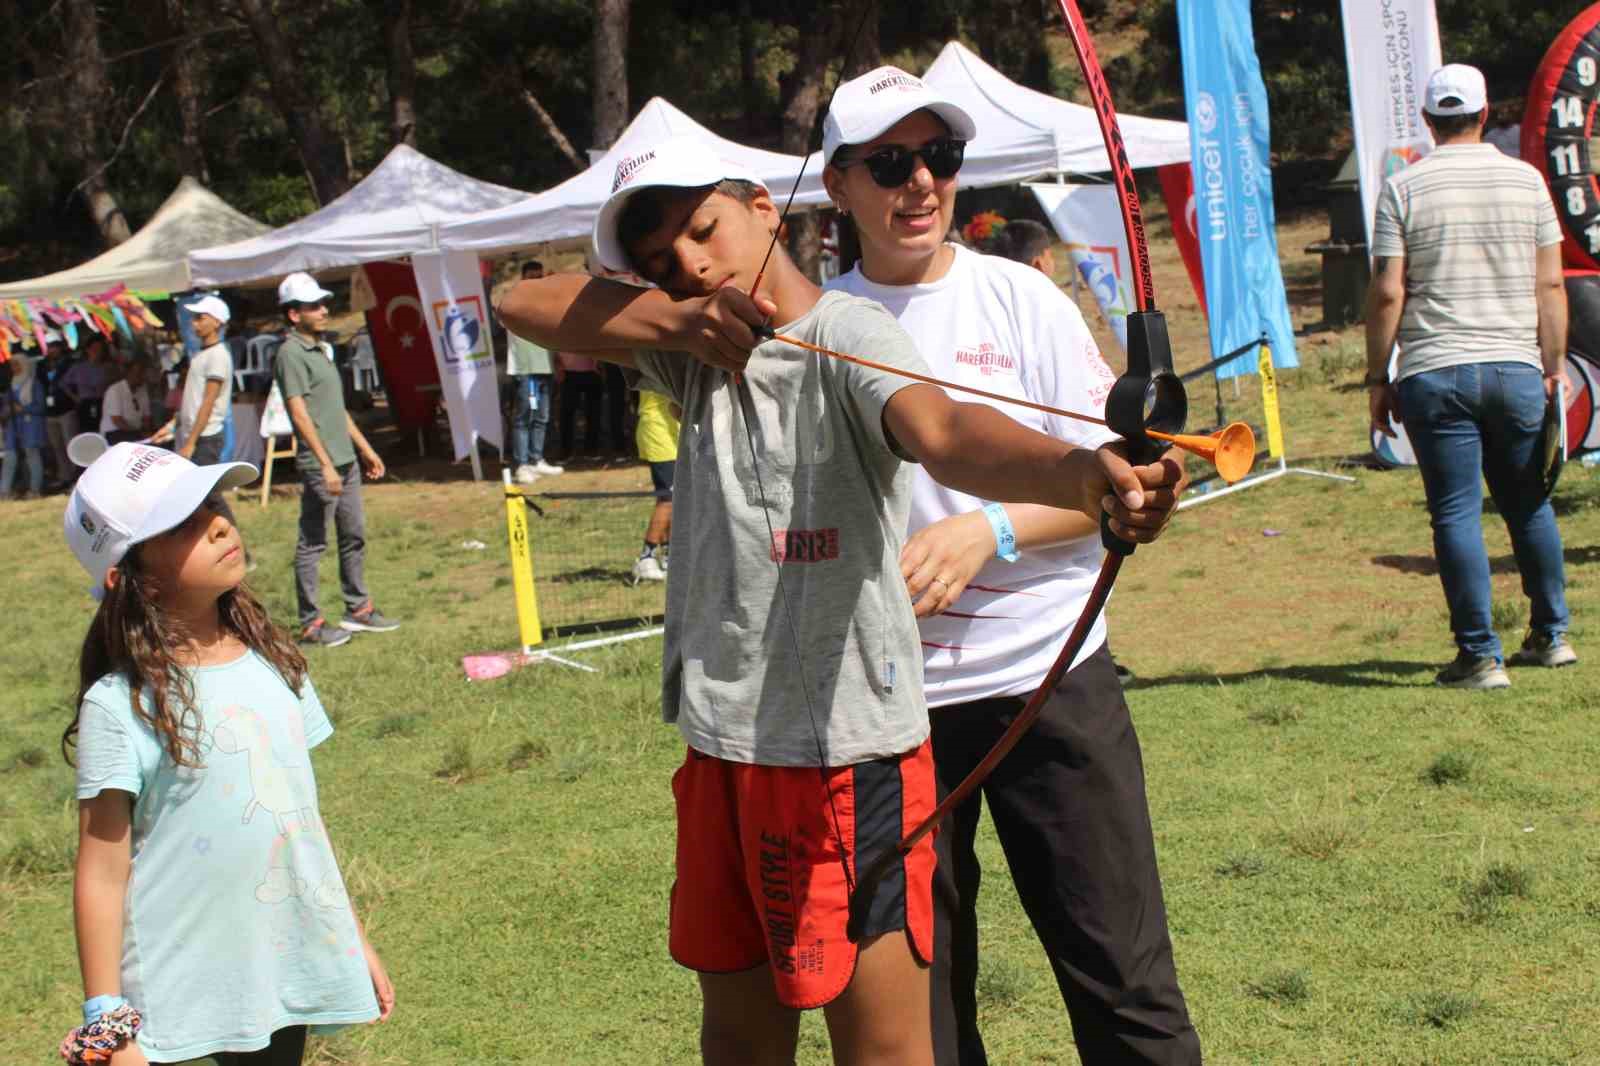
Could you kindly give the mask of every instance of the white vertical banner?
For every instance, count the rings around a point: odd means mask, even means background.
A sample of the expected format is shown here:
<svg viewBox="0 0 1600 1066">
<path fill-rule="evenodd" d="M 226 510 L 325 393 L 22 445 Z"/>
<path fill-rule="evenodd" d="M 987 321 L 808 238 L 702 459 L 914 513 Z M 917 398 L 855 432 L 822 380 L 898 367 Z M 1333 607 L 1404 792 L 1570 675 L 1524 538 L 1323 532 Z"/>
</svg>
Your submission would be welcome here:
<svg viewBox="0 0 1600 1066">
<path fill-rule="evenodd" d="M 1376 201 L 1385 179 L 1426 155 L 1434 145 L 1421 113 L 1427 79 L 1443 63 L 1434 0 L 1342 0 L 1342 13 L 1364 227 L 1370 245 Z"/>
<path fill-rule="evenodd" d="M 1049 218 L 1058 237 L 1065 245 L 1074 271 L 1093 296 L 1123 351 L 1127 349 L 1127 316 L 1133 309 L 1131 264 L 1116 191 L 1111 185 L 1073 185 L 1040 183 L 1028 185 Z"/>
<path fill-rule="evenodd" d="M 475 252 L 428 252 L 413 255 L 412 264 L 436 362 L 443 396 L 449 419 L 456 460 L 471 454 L 477 440 L 485 440 L 503 451 L 503 433 L 494 355 L 490 337 L 490 317 Z"/>
</svg>

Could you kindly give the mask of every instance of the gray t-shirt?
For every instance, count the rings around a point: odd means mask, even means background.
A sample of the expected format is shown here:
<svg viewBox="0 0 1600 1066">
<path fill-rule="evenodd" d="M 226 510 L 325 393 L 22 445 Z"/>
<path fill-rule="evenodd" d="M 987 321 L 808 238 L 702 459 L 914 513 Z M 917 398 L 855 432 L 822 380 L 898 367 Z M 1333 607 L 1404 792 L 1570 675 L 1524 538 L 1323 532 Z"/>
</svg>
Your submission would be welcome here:
<svg viewBox="0 0 1600 1066">
<path fill-rule="evenodd" d="M 1461 364 L 1490 361 L 1515 361 L 1540 366 L 1535 250 L 1561 242 L 1559 223 L 1542 175 L 1529 164 L 1508 157 L 1489 144 L 1444 145 L 1387 180 L 1375 211 L 1372 252 L 1375 257 L 1404 258 L 1406 296 L 1397 336 L 1401 353 L 1397 379 Z"/>
<path fill-rule="evenodd" d="M 696 751 L 737 762 L 785 766 L 848 765 L 912 750 L 928 737 L 919 633 L 898 563 L 910 506 L 911 470 L 894 450 L 882 422 L 883 406 L 909 380 L 768 340 L 753 351 L 740 398 L 729 376 L 679 352 L 636 352 L 642 386 L 666 393 L 684 409 L 674 488 L 674 523 L 663 664 L 663 715 Z M 908 336 L 878 304 L 839 293 L 826 293 L 810 311 L 780 331 L 826 348 L 923 373 L 929 372 Z M 778 581 L 779 559 L 804 665 L 799 670 Z M 744 414 L 753 399 L 758 466 L 753 470 Z M 821 749 L 800 687 L 802 675 L 811 692 Z M 765 490 L 774 535 L 770 536 L 756 474 Z"/>
</svg>

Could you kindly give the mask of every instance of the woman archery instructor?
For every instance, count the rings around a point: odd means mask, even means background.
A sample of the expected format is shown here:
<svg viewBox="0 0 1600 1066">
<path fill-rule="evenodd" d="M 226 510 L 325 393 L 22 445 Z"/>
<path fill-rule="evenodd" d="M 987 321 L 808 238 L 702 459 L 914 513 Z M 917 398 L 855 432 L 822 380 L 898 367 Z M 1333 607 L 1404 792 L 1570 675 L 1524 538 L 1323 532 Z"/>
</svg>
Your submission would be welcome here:
<svg viewBox="0 0 1600 1066">
<path fill-rule="evenodd" d="M 978 862 L 974 842 L 983 797 L 987 800 L 1021 900 L 1052 964 L 1082 1060 L 1100 1065 L 1200 1063 L 1200 1048 L 1175 973 L 1150 824 L 1139 745 L 1106 644 L 1103 616 L 1031 730 L 976 794 L 952 814 L 939 838 L 933 1002 L 936 1058 L 941 1065 L 978 1066 L 987 1062 L 976 1020 Z M 825 188 L 859 241 L 861 261 L 827 286 L 881 302 L 912 336 L 934 372 L 954 382 L 1099 416 L 1113 380 L 1076 306 L 1036 269 L 946 243 L 965 143 L 977 134 L 968 114 L 901 69 L 881 67 L 839 86 L 824 121 Z M 1093 585 L 1100 560 L 1098 529 L 1083 515 L 1041 507 L 993 504 L 940 486 L 918 469 L 902 569 L 920 621 L 934 752 L 941 798 L 987 753 L 1042 680 Z M 1091 448 L 1115 437 L 1101 426 L 1004 405 L 1007 415 L 1044 432 Z M 1175 464 L 1169 492 L 1177 492 L 1181 464 Z"/>
</svg>

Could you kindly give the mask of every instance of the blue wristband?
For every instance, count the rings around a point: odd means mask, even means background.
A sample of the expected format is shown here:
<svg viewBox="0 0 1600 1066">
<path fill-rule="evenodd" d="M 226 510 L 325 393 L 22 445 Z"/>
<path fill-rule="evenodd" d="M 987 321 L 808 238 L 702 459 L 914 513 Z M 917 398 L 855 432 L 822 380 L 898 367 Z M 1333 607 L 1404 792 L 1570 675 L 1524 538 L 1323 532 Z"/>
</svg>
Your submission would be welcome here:
<svg viewBox="0 0 1600 1066">
<path fill-rule="evenodd" d="M 85 1001 L 83 1005 L 83 1012 L 84 1024 L 88 1025 L 97 1020 L 103 1015 L 121 1007 L 129 1005 L 127 1000 L 119 995 L 98 995 Z"/>
<path fill-rule="evenodd" d="M 1014 562 L 1019 558 L 1014 531 L 1008 515 L 1001 503 L 990 503 L 984 507 L 983 512 L 990 525 L 996 539 L 996 556 L 1007 562 Z"/>
</svg>

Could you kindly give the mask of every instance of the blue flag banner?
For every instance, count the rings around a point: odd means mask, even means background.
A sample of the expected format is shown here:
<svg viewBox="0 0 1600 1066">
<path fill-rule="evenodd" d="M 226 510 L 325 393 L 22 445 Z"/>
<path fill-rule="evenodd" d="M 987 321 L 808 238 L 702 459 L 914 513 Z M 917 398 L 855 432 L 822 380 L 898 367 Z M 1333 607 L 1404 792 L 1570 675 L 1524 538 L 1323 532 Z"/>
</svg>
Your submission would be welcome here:
<svg viewBox="0 0 1600 1066">
<path fill-rule="evenodd" d="M 1254 45 L 1249 0 L 1177 0 L 1186 106 L 1190 132 L 1198 232 L 1210 315 L 1209 328 L 1213 359 L 1266 335 L 1276 368 L 1298 367 L 1293 332 L 1278 255 L 1269 158 L 1270 138 L 1267 100 Z M 1252 350 L 1217 369 L 1218 378 L 1255 372 L 1259 353 Z"/>
</svg>

